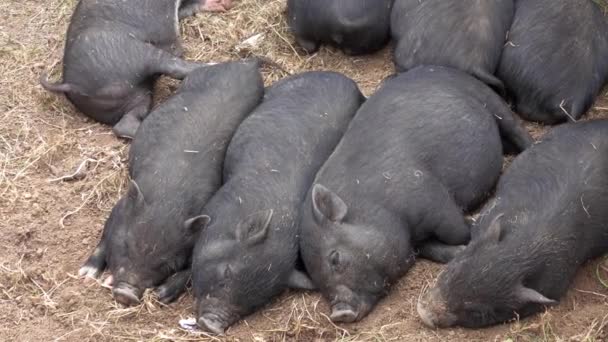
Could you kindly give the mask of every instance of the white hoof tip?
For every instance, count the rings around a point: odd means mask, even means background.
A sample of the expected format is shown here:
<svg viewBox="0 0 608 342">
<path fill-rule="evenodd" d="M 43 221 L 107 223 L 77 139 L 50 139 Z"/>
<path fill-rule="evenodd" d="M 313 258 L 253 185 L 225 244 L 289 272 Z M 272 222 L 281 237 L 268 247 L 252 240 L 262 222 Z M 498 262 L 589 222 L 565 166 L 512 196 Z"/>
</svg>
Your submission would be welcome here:
<svg viewBox="0 0 608 342">
<path fill-rule="evenodd" d="M 78 274 L 79 276 L 91 279 L 97 279 L 99 276 L 101 272 L 100 270 L 94 267 L 90 266 L 84 266 L 79 269 Z"/>
</svg>

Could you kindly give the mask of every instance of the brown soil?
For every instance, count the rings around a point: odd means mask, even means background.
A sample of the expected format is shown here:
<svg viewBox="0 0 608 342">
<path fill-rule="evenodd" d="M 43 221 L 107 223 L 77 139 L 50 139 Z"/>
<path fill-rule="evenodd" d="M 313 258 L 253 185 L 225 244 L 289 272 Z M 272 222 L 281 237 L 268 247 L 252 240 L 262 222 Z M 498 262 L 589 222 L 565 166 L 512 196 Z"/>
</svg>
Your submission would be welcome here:
<svg viewBox="0 0 608 342">
<path fill-rule="evenodd" d="M 65 30 L 76 0 L 19 1 L 5 0 L 0 5 L 0 199 L 0 341 L 172 340 L 187 341 L 212 338 L 180 330 L 178 319 L 190 317 L 192 298 L 189 294 L 170 306 L 162 306 L 149 294 L 141 306 L 125 309 L 115 304 L 108 290 L 95 283 L 86 283 L 75 276 L 79 267 L 96 244 L 109 211 L 124 189 L 126 180 L 125 161 L 128 145 L 112 136 L 109 128 L 93 122 L 80 115 L 62 98 L 45 93 L 36 81 L 43 70 L 52 70 L 55 76 L 59 74 Z M 608 340 L 608 289 L 601 284 L 600 277 L 608 280 L 608 262 L 596 259 L 581 270 L 571 290 L 558 306 L 541 315 L 514 323 L 481 330 L 452 329 L 435 331 L 423 327 L 415 314 L 415 303 L 420 293 L 437 275 L 442 266 L 423 261 L 419 262 L 370 316 L 359 323 L 337 327 L 327 319 L 328 307 L 317 293 L 288 292 L 264 309 L 229 329 L 227 339 L 247 341 L 301 340 L 508 341 L 547 341 L 560 340 L 591 341 Z M 352 58 L 328 48 L 312 56 L 299 55 L 285 24 L 283 14 L 285 6 L 282 0 L 240 0 L 234 9 L 224 14 L 204 14 L 185 20 L 182 25 L 187 57 L 194 60 L 217 61 L 237 58 L 236 45 L 254 34 L 265 33 L 262 44 L 250 52 L 270 57 L 291 72 L 315 69 L 340 71 L 355 79 L 366 94 L 371 94 L 383 78 L 392 72 L 389 48 L 373 56 Z M 608 94 L 604 93 L 590 117 L 608 117 Z M 85 160 L 86 167 L 80 178 L 72 181 L 53 180 L 74 173 Z M 166 97 L 176 82 L 162 81 L 158 91 Z M 281 76 L 281 72 L 269 70 L 265 74 L 269 83 Z M 536 135 L 545 129 L 536 125 L 528 125 Z"/>
</svg>

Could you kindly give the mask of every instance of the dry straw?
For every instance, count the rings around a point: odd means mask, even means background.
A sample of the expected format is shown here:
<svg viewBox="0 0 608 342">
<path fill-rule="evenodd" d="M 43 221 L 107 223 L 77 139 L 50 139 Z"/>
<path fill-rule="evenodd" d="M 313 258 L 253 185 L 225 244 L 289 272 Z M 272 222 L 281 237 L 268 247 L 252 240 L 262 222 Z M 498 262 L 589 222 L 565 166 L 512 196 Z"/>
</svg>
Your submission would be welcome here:
<svg viewBox="0 0 608 342">
<path fill-rule="evenodd" d="M 94 247 L 108 212 L 125 189 L 128 144 L 113 137 L 109 128 L 86 119 L 62 98 L 44 92 L 37 83 L 38 75 L 45 70 L 58 79 L 65 31 L 76 0 L 20 1 L 0 1 L 0 340 L 85 341 L 218 341 L 216 337 L 181 330 L 178 319 L 192 317 L 192 296 L 188 295 L 168 307 L 160 304 L 151 292 L 147 292 L 140 306 L 125 309 L 114 302 L 109 292 L 97 282 L 85 282 L 74 275 L 86 256 Z M 317 294 L 290 292 L 277 299 L 264 310 L 228 330 L 228 340 L 249 341 L 426 341 L 430 340 L 551 341 L 598 341 L 607 339 L 606 291 L 598 279 L 608 279 L 604 263 L 598 266 L 598 276 L 576 282 L 577 289 L 598 294 L 572 291 L 563 305 L 548 314 L 507 326 L 479 332 L 462 330 L 436 331 L 425 329 L 416 319 L 415 304 L 421 289 L 441 270 L 438 266 L 423 262 L 416 266 L 368 320 L 356 325 L 337 326 L 329 321 L 327 304 Z M 222 14 L 203 14 L 183 21 L 181 27 L 187 59 L 216 62 L 256 55 L 271 59 L 284 69 L 264 68 L 267 85 L 287 74 L 307 70 L 332 70 L 342 72 L 355 79 L 368 96 L 382 79 L 393 71 L 388 49 L 370 57 L 347 57 L 332 49 L 324 48 L 312 57 L 301 54 L 285 24 L 285 0 L 238 0 L 233 10 Z M 169 95 L 178 83 L 164 79 L 158 86 L 159 100 Z M 608 101 L 601 99 L 591 117 L 608 117 Z M 540 126 L 528 125 L 535 135 L 543 134 Z M 584 269 L 595 274 L 595 265 Z"/>
</svg>

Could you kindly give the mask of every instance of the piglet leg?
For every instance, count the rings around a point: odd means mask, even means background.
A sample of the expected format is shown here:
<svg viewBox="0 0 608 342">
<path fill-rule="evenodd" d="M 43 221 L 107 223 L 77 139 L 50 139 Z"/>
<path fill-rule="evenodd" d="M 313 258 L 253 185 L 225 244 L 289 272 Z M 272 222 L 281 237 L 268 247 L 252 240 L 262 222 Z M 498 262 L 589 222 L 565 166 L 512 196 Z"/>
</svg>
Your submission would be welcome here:
<svg viewBox="0 0 608 342">
<path fill-rule="evenodd" d="M 309 54 L 312 54 L 318 51 L 319 49 L 320 44 L 312 40 L 309 40 L 300 38 L 296 38 L 297 43 Z"/>
<path fill-rule="evenodd" d="M 437 193 L 434 201 L 428 202 L 436 205 L 441 204 L 441 206 L 426 215 L 427 219 L 421 222 L 420 232 L 421 230 L 429 237 L 419 243 L 419 254 L 423 257 L 430 260 L 442 263 L 446 263 L 452 259 L 455 255 L 461 251 L 470 240 L 470 225 L 462 214 L 462 210 L 455 202 L 447 190 L 439 182 L 431 182 L 435 185 L 434 192 Z M 428 208 L 433 208 L 430 204 Z"/>
<path fill-rule="evenodd" d="M 187 270 L 181 271 L 173 275 L 163 284 L 156 289 L 160 302 L 167 304 L 172 302 L 176 300 L 185 292 L 187 284 L 191 278 L 191 270 L 189 269 Z"/>
<path fill-rule="evenodd" d="M 103 273 L 106 268 L 106 258 L 107 252 L 105 240 L 102 235 L 102 239 L 84 264 L 79 270 L 78 274 L 82 277 L 96 279 Z"/>
<path fill-rule="evenodd" d="M 181 80 L 185 78 L 189 73 L 196 69 L 215 64 L 213 63 L 207 63 L 191 62 L 171 55 L 163 51 L 158 50 L 161 52 L 161 56 L 153 67 L 154 73 L 166 75 L 176 79 Z"/>
<path fill-rule="evenodd" d="M 465 219 L 461 208 L 455 202 L 447 190 L 442 185 L 438 184 L 437 196 L 433 202 L 436 206 L 439 202 L 442 205 L 436 211 L 427 213 L 427 219 L 423 223 L 426 227 L 420 227 L 422 231 L 426 232 L 429 236 L 434 237 L 437 241 L 447 245 L 455 246 L 467 244 L 470 240 L 471 235 L 470 232 L 471 228 Z M 429 208 L 433 208 L 431 205 Z"/>
<path fill-rule="evenodd" d="M 447 263 L 451 260 L 467 246 L 465 245 L 456 245 L 458 246 L 449 245 L 433 240 L 429 240 L 421 245 L 417 253 L 424 258 L 430 260 L 440 263 Z"/>
<path fill-rule="evenodd" d="M 522 122 L 514 113 L 507 109 L 505 109 L 498 113 L 494 113 L 496 121 L 498 125 L 503 142 L 505 152 L 512 153 L 518 153 L 523 151 L 534 144 L 534 140 L 524 127 Z"/>
<path fill-rule="evenodd" d="M 145 98 L 141 101 L 132 109 L 123 116 L 120 121 L 113 126 L 113 131 L 116 136 L 127 139 L 133 139 L 142 121 L 148 114 L 152 103 L 152 99 L 151 95 L 145 95 Z"/>
</svg>

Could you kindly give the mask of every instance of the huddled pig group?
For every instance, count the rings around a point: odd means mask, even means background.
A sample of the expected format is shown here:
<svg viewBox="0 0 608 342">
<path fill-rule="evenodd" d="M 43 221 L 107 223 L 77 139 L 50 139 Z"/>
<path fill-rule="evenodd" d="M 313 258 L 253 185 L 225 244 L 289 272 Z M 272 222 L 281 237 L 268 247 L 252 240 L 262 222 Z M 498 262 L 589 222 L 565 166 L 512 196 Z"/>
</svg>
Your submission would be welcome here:
<svg viewBox="0 0 608 342">
<path fill-rule="evenodd" d="M 365 317 L 420 257 L 447 264 L 434 286 L 419 297 L 417 312 L 428 327 L 480 327 L 530 315 L 560 301 L 579 267 L 587 260 L 608 253 L 608 120 L 575 122 L 588 111 L 608 79 L 608 23 L 599 6 L 591 0 L 287 0 L 287 22 L 304 53 L 314 53 L 323 44 L 333 45 L 351 56 L 375 52 L 392 40 L 396 74 L 380 81 L 376 93 L 365 99 L 354 81 L 336 72 L 310 71 L 286 77 L 265 89 L 259 69 L 262 57 L 219 64 L 182 60 L 178 19 L 203 11 L 228 11 L 234 4 L 228 0 L 80 0 L 72 17 L 66 40 L 62 82 L 51 84 L 43 74 L 40 84 L 49 91 L 62 93 L 85 115 L 112 126 L 117 137 L 132 139 L 129 157 L 130 186 L 108 217 L 99 243 L 82 268 L 79 275 L 97 278 L 106 270 L 115 301 L 129 306 L 140 302 L 145 289 L 154 289 L 165 304 L 177 299 L 192 284 L 198 327 L 218 335 L 240 319 L 260 309 L 288 288 L 319 290 L 331 308 L 330 318 L 335 322 L 355 322 Z M 152 110 L 153 84 L 161 74 L 183 80 L 177 92 Z M 547 124 L 564 123 L 535 142 L 514 112 L 529 120 Z M 504 153 L 518 155 L 503 173 Z M 467 217 L 479 211 L 477 220 Z"/>
</svg>

